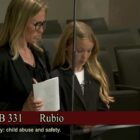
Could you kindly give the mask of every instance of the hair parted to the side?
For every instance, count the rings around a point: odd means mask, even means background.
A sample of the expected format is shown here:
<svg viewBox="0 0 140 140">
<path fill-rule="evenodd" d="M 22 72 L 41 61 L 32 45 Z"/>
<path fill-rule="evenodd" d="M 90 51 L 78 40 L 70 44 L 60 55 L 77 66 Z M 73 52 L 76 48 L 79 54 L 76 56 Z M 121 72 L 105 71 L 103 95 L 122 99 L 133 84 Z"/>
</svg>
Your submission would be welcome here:
<svg viewBox="0 0 140 140">
<path fill-rule="evenodd" d="M 11 47 L 11 53 L 13 57 L 13 59 L 15 59 L 17 58 L 19 54 L 18 52 L 17 43 L 24 30 L 27 23 L 29 19 L 36 15 L 42 8 L 44 8 L 46 12 L 46 16 L 47 14 L 47 5 L 45 1 L 46 0 L 11 0 L 11 1 L 8 7 L 5 18 L 3 27 L 0 34 L 0 46 L 4 45 L 4 44 L 9 42 L 9 43 Z M 35 47 L 39 49 L 39 46 L 38 48 L 37 43 L 33 44 L 31 44 Z"/>
<path fill-rule="evenodd" d="M 107 104 L 107 106 L 110 102 L 114 102 L 114 101 L 113 97 L 110 97 L 109 94 L 109 87 L 106 75 L 104 71 L 97 58 L 98 53 L 99 51 L 99 47 L 98 42 L 94 34 L 94 33 L 90 27 L 86 24 L 82 22 L 78 21 L 77 20 L 75 24 L 76 38 L 84 39 L 88 39 L 92 41 L 94 45 L 93 49 L 92 50 L 91 54 L 87 62 L 86 66 L 89 73 L 99 82 L 101 86 L 100 89 L 100 93 L 99 93 L 101 100 Z M 53 68 L 60 66 L 62 66 L 66 63 L 68 63 L 68 59 L 66 53 L 66 48 L 69 44 L 73 43 L 73 33 L 74 23 L 72 22 L 68 24 L 67 24 L 63 32 L 60 37 L 59 42 L 58 40 L 57 50 L 58 48 L 56 55 L 54 59 Z"/>
</svg>

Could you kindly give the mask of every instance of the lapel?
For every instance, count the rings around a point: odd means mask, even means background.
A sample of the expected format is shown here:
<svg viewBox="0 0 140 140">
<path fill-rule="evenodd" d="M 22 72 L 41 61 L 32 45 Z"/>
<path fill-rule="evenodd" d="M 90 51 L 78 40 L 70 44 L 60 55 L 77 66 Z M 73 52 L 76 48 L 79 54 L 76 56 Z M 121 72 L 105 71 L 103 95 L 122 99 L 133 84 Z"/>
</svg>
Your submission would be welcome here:
<svg viewBox="0 0 140 140">
<path fill-rule="evenodd" d="M 100 87 L 98 82 L 92 78 L 86 69 L 85 70 L 85 79 L 84 98 L 85 101 L 88 106 L 87 105 L 87 110 L 91 110 L 94 111 L 94 110 L 96 111 L 98 107 L 99 93 L 99 87 Z"/>
<path fill-rule="evenodd" d="M 94 98 L 92 97 L 96 95 L 94 90 L 95 84 L 94 86 L 94 82 L 91 78 L 91 77 L 86 69 L 84 69 L 84 98 L 85 102 L 89 104 L 89 103 L 92 98 L 95 99 L 95 96 Z"/>
<path fill-rule="evenodd" d="M 6 46 L 7 51 L 9 56 L 11 60 L 11 62 L 15 70 L 15 76 L 20 79 L 21 83 L 22 85 L 23 83 L 23 87 L 24 87 L 26 92 L 28 93 L 32 91 L 32 81 L 30 76 L 27 70 L 26 69 L 26 68 L 22 59 L 20 56 L 19 54 L 19 56 L 16 60 L 12 60 L 12 55 L 11 57 L 9 43 L 7 43 Z"/>
<path fill-rule="evenodd" d="M 20 58 L 20 54 L 19 56 L 16 60 L 11 60 L 13 66 L 15 70 L 17 77 L 21 80 L 21 84 L 22 82 L 24 89 L 25 87 L 25 89 L 28 94 L 31 90 L 32 92 L 32 80 L 30 74 L 29 74 L 27 69 L 26 66 L 25 66 L 23 61 L 21 57 Z M 36 58 L 42 66 L 42 67 L 44 70 L 46 74 L 47 79 L 49 76 L 48 76 L 49 74 L 47 72 L 45 63 L 41 58 L 41 54 L 37 53 L 37 51 L 31 48 L 31 49 L 33 52 Z M 9 44 L 5 45 L 7 46 L 6 48 L 8 52 L 8 54 L 10 57 L 12 59 L 11 57 L 12 57 L 10 53 L 10 49 Z"/>
<path fill-rule="evenodd" d="M 87 109 L 86 105 L 83 94 L 83 92 L 80 85 L 76 76 L 75 77 L 75 92 L 77 96 L 81 101 L 81 102 L 86 110 L 86 107 Z"/>
<path fill-rule="evenodd" d="M 30 48 L 32 51 L 34 55 L 34 56 L 38 61 L 41 65 L 46 74 L 47 80 L 49 77 L 49 76 L 45 62 L 45 60 L 44 62 L 42 56 L 43 58 L 43 54 L 40 53 L 31 47 Z"/>
<path fill-rule="evenodd" d="M 30 76 L 27 70 L 26 69 L 26 68 L 23 61 L 20 56 L 15 60 L 13 61 L 12 59 L 12 62 L 14 67 L 17 75 L 19 79 L 20 79 L 22 83 L 25 88 L 25 89 L 27 92 L 28 94 L 32 89 L 32 81 Z"/>
<path fill-rule="evenodd" d="M 91 93 L 92 95 L 97 95 L 95 94 L 96 92 L 99 92 L 99 88 L 100 86 L 99 85 L 99 83 L 91 77 L 87 70 L 85 69 L 85 71 L 84 71 L 84 78 L 85 78 L 85 95 L 86 93 Z M 95 93 L 94 92 L 95 92 Z M 93 93 L 94 93 L 94 94 Z"/>
<path fill-rule="evenodd" d="M 81 87 L 76 76 L 74 74 L 74 94 L 75 94 L 74 98 L 77 98 L 78 97 L 83 105 L 86 110 L 86 106 L 83 95 L 81 94 L 83 94 L 81 88 Z M 72 82 L 73 78 L 72 80 L 73 76 L 73 72 L 70 70 L 69 70 L 65 72 L 66 76 L 63 77 L 65 77 L 68 84 L 72 89 Z"/>
<path fill-rule="evenodd" d="M 84 72 L 84 86 L 85 84 L 84 89 L 84 94 L 89 93 L 91 93 L 91 91 L 90 91 L 92 87 L 91 88 L 91 83 L 92 81 L 90 76 L 87 70 L 86 69 L 85 67 Z"/>
</svg>

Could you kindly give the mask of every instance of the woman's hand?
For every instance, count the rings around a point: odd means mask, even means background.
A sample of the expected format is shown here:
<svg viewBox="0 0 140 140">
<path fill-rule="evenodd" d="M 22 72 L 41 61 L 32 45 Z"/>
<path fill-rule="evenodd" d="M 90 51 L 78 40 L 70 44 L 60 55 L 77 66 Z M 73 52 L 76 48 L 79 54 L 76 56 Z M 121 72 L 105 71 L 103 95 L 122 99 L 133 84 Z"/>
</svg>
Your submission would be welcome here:
<svg viewBox="0 0 140 140">
<path fill-rule="evenodd" d="M 40 100 L 34 100 L 33 93 L 31 92 L 28 97 L 23 106 L 22 111 L 39 111 L 43 105 L 42 101 Z"/>
</svg>

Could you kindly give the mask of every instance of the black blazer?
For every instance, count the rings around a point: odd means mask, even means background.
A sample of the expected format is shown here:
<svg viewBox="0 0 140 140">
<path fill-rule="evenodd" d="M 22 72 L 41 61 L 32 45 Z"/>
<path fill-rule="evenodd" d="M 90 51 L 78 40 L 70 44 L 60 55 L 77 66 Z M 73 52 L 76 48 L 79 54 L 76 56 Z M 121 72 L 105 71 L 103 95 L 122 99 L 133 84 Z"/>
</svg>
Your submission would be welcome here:
<svg viewBox="0 0 140 140">
<path fill-rule="evenodd" d="M 0 110 L 7 110 L 20 111 L 29 94 L 32 90 L 32 79 L 23 61 L 20 56 L 15 60 L 12 60 L 12 56 L 10 54 L 10 48 L 8 44 L 8 42 L 6 45 L 0 48 Z M 41 64 L 45 74 L 45 79 L 47 79 L 48 78 L 47 65 L 45 61 L 45 57 L 44 57 L 43 53 L 39 53 L 37 50 L 33 50 L 35 55 L 39 62 Z"/>
<path fill-rule="evenodd" d="M 99 95 L 99 90 L 100 86 L 99 82 L 92 77 L 91 76 L 87 71 L 85 67 L 84 79 L 85 77 L 84 94 L 85 95 L 83 95 L 81 87 L 76 76 L 74 74 L 74 102 L 72 102 L 72 90 L 73 72 L 70 70 L 66 70 L 58 69 L 54 70 L 51 74 L 52 77 L 59 76 L 60 91 L 61 109 L 65 111 L 71 111 L 72 109 L 72 103 L 73 105 L 73 111 L 90 111 L 105 110 L 107 109 L 105 104 L 100 100 Z"/>
<path fill-rule="evenodd" d="M 58 76 L 59 78 L 60 93 L 61 111 L 92 111 L 106 110 L 107 109 L 105 104 L 100 100 L 99 95 L 99 91 L 100 85 L 98 81 L 97 81 L 92 77 L 91 76 L 85 68 L 84 78 L 85 78 L 84 94 L 83 96 L 82 90 L 77 78 L 74 73 L 70 70 L 64 70 L 60 68 L 56 69 L 51 73 L 52 78 L 53 77 Z M 77 134 L 73 135 L 72 138 L 74 140 L 99 140 L 100 138 L 101 137 L 96 137 L 92 138 L 91 136 L 91 132 L 87 133 L 82 133 L 83 132 L 81 127 L 77 125 L 75 125 L 72 130 L 70 128 L 70 126 L 65 126 L 64 131 L 64 132 L 69 138 L 66 139 L 70 139 L 70 136 L 71 131 L 75 131 L 80 130 L 81 132 L 80 136 L 79 134 Z M 74 78 L 74 102 L 72 102 L 72 84 Z M 72 109 L 72 103 L 73 105 L 73 110 Z"/>
</svg>

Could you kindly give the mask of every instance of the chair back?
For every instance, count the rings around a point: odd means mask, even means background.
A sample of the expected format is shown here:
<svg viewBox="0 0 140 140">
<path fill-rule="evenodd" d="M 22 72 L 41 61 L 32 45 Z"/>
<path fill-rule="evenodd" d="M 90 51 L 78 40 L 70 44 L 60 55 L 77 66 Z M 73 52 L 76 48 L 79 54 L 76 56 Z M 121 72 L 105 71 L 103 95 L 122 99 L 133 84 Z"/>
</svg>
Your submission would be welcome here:
<svg viewBox="0 0 140 140">
<path fill-rule="evenodd" d="M 132 45 L 130 46 L 123 46 L 115 47 L 115 54 L 117 59 L 117 63 L 119 71 L 120 79 L 120 83 L 126 85 L 136 86 L 140 87 L 140 45 L 136 45 L 132 46 Z"/>
<path fill-rule="evenodd" d="M 57 37 L 62 33 L 62 29 L 60 23 L 56 20 L 48 20 L 46 23 L 46 29 L 43 34 L 43 37 L 46 38 L 51 38 L 54 37 L 52 38 Z"/>
</svg>

